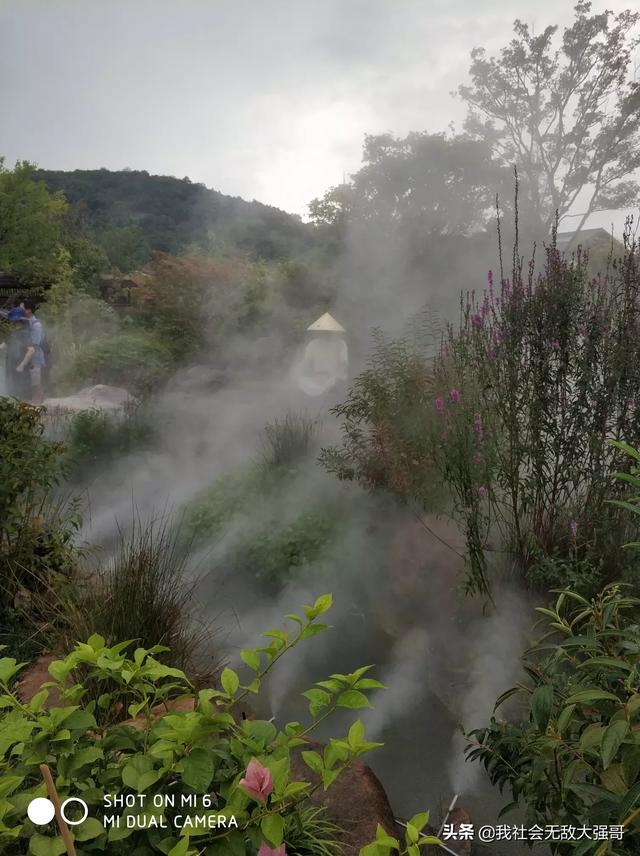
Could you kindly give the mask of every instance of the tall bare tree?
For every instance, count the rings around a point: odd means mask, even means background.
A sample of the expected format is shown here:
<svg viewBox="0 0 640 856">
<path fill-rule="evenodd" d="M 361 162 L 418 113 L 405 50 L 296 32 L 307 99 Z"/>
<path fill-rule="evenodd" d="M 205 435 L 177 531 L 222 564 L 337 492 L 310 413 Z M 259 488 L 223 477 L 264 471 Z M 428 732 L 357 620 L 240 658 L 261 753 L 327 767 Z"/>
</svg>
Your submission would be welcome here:
<svg viewBox="0 0 640 856">
<path fill-rule="evenodd" d="M 496 156 L 504 162 L 518 166 L 526 203 L 537 227 L 549 232 L 557 212 L 561 218 L 578 203 L 580 216 L 573 221 L 578 232 L 592 212 L 631 206 L 640 201 L 640 188 L 633 176 L 640 166 L 640 83 L 635 79 L 634 54 L 640 42 L 637 31 L 640 14 L 629 11 L 591 14 L 591 3 L 583 0 L 576 5 L 574 23 L 565 29 L 560 40 L 556 35 L 558 26 L 549 26 L 537 37 L 520 19 L 514 22 L 515 38 L 494 57 L 487 57 L 484 48 L 475 48 L 471 55 L 471 85 L 459 87 L 459 94 L 468 102 L 469 112 L 464 128 L 475 137 L 490 143 Z"/>
</svg>

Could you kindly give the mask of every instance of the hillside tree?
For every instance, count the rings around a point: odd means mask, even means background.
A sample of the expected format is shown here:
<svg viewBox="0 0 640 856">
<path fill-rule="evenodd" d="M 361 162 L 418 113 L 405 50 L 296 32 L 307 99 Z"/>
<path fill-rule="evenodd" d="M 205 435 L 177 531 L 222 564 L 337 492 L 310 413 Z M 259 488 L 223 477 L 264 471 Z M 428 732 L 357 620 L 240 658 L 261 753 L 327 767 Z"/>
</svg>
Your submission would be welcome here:
<svg viewBox="0 0 640 856">
<path fill-rule="evenodd" d="M 557 212 L 561 219 L 577 205 L 580 216 L 574 222 L 577 233 L 592 212 L 633 206 L 640 198 L 638 183 L 633 176 L 640 166 L 640 85 L 634 77 L 634 55 L 640 41 L 637 30 L 640 14 L 629 11 L 591 14 L 591 3 L 582 0 L 574 7 L 575 19 L 557 39 L 558 26 L 547 26 L 538 36 L 521 20 L 514 21 L 514 39 L 495 56 L 489 57 L 483 48 L 475 48 L 471 53 L 470 84 L 460 86 L 458 92 L 470 107 L 464 128 L 476 139 L 486 142 L 502 163 L 517 166 L 520 175 L 523 206 L 532 219 L 532 225 L 548 235 Z"/>
<path fill-rule="evenodd" d="M 490 148 L 486 143 L 461 136 L 413 132 L 401 139 L 390 134 L 368 135 L 365 139 L 362 167 L 349 181 L 331 189 L 320 199 L 313 200 L 309 207 L 311 219 L 317 224 L 341 226 L 353 221 L 376 223 L 388 231 L 397 228 L 412 227 L 424 235 L 433 236 L 466 234 L 482 229 L 490 218 L 498 189 L 508 193 L 510 175 L 492 157 Z"/>
<path fill-rule="evenodd" d="M 4 167 L 4 160 L 0 158 L 0 270 L 12 273 L 33 285 L 46 284 L 60 276 L 61 257 L 60 250 L 67 204 L 62 193 L 49 193 L 43 181 L 34 181 L 34 166 L 26 161 L 18 162 L 12 170 Z"/>
</svg>

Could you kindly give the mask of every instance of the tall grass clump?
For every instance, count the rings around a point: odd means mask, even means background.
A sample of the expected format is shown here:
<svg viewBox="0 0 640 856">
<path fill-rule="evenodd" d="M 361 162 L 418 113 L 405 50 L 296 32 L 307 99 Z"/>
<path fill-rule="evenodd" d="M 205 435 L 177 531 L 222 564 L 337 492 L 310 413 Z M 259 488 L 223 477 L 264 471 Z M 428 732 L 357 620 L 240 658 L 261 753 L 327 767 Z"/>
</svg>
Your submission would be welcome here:
<svg viewBox="0 0 640 856">
<path fill-rule="evenodd" d="M 264 429 L 263 447 L 260 462 L 260 468 L 265 475 L 272 472 L 283 473 L 293 468 L 306 458 L 312 450 L 317 432 L 317 422 L 305 414 L 288 411 L 284 417 L 267 424 Z"/>
<path fill-rule="evenodd" d="M 120 531 L 117 546 L 111 559 L 89 575 L 82 589 L 61 602 L 57 623 L 64 644 L 97 632 L 110 644 L 126 639 L 136 640 L 143 648 L 161 645 L 171 648 L 172 664 L 185 668 L 193 666 L 197 659 L 197 652 L 206 640 L 208 630 L 192 620 L 194 590 L 198 579 L 189 575 L 189 546 L 180 535 L 179 527 L 167 515 L 144 523 L 135 517 L 130 532 Z"/>
</svg>

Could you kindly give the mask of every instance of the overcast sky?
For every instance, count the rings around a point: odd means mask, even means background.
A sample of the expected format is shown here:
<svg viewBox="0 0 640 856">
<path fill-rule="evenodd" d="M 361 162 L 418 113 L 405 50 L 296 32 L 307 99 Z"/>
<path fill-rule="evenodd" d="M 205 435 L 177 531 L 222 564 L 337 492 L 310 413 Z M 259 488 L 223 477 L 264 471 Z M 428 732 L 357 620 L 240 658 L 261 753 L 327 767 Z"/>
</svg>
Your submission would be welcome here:
<svg viewBox="0 0 640 856">
<path fill-rule="evenodd" d="M 574 0 L 287 0 L 0 0 L 0 151 L 10 164 L 18 158 L 31 160 L 46 168 L 132 168 L 190 178 L 229 194 L 252 198 L 304 215 L 308 202 L 358 168 L 365 133 L 445 130 L 452 121 L 459 129 L 464 115 L 463 105 L 449 93 L 467 78 L 470 50 L 478 44 L 496 51 L 510 38 L 513 19 L 520 16 L 539 31 L 548 24 L 570 22 Z M 608 0 L 593 7 L 625 8 L 629 3 Z M 614 217 L 599 214 L 590 225 L 607 225 Z"/>
</svg>

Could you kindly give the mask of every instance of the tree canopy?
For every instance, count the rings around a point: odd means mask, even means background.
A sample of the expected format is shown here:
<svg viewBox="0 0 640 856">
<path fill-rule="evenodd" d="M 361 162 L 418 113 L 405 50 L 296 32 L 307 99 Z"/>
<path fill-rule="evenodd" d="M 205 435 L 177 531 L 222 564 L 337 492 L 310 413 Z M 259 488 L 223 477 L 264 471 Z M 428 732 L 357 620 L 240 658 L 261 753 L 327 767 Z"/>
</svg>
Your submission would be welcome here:
<svg viewBox="0 0 640 856">
<path fill-rule="evenodd" d="M 490 149 L 487 145 L 464 136 L 448 137 L 444 134 L 413 132 L 404 138 L 396 138 L 389 134 L 366 137 L 363 154 L 364 166 L 351 178 L 351 182 L 330 189 L 322 199 L 313 200 L 309 207 L 312 219 L 318 224 L 339 225 L 353 219 L 375 223 L 392 228 L 399 225 L 415 228 L 424 235 L 467 234 L 483 228 L 491 214 L 497 190 L 508 190 L 510 177 L 492 158 Z"/>
<path fill-rule="evenodd" d="M 60 193 L 50 194 L 42 181 L 34 181 L 34 166 L 25 161 L 18 162 L 13 170 L 7 169 L 0 157 L 0 270 L 12 273 L 34 284 L 45 283 L 55 278 L 60 262 L 59 252 L 67 206 L 64 196 Z"/>
<path fill-rule="evenodd" d="M 573 223 L 577 232 L 593 211 L 631 206 L 639 199 L 639 186 L 632 176 L 640 166 L 640 84 L 633 79 L 632 57 L 640 41 L 636 31 L 640 15 L 629 11 L 591 14 L 591 3 L 581 0 L 575 7 L 575 19 L 557 40 L 558 26 L 548 26 L 536 36 L 522 20 L 514 21 L 515 38 L 494 57 L 488 57 L 484 48 L 475 48 L 471 55 L 471 84 L 459 87 L 459 93 L 470 106 L 465 128 L 475 139 L 485 142 L 503 163 L 519 167 L 524 206 L 532 217 L 534 226 L 548 235 L 557 212 L 561 219 L 577 203 L 582 216 Z"/>
</svg>

